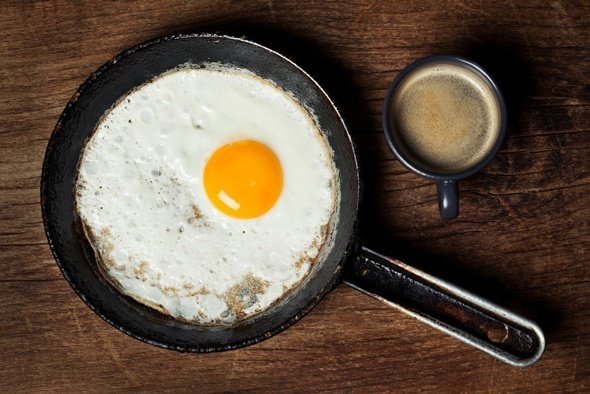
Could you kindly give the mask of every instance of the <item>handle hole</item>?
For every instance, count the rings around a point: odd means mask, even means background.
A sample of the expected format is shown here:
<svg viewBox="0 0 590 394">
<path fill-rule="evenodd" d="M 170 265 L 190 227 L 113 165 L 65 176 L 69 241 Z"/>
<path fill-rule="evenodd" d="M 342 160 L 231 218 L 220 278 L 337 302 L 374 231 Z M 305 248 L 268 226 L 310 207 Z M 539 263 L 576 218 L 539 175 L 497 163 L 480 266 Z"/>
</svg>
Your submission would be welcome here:
<svg viewBox="0 0 590 394">
<path fill-rule="evenodd" d="M 508 330 L 508 326 L 504 324 L 500 327 L 492 327 L 487 330 L 487 336 L 492 342 L 497 343 L 501 343 L 507 340 L 509 331 Z"/>
</svg>

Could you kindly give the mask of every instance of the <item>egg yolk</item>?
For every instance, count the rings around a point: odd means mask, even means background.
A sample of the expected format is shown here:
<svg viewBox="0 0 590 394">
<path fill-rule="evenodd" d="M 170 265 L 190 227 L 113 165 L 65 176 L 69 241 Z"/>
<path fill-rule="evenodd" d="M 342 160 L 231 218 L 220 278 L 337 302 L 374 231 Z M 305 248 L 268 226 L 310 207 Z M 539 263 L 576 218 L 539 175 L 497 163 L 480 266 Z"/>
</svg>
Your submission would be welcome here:
<svg viewBox="0 0 590 394">
<path fill-rule="evenodd" d="M 270 148 L 259 142 L 251 140 L 240 140 L 222 146 L 215 151 L 206 163 L 203 174 L 203 181 L 206 194 L 214 206 L 222 212 L 230 216 L 243 219 L 261 216 L 272 208 L 278 199 L 282 190 L 283 180 L 282 169 L 278 158 Z"/>
</svg>

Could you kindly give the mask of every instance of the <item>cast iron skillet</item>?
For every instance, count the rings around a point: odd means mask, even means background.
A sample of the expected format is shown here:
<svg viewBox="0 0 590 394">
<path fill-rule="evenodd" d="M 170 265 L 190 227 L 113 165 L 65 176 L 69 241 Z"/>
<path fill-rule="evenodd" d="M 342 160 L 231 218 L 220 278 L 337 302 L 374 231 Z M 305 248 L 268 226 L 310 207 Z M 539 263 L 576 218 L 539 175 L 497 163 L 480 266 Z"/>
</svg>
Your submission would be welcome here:
<svg viewBox="0 0 590 394">
<path fill-rule="evenodd" d="M 47 147 L 41 182 L 41 201 L 45 228 L 50 247 L 65 277 L 85 303 L 107 322 L 131 336 L 155 345 L 180 351 L 205 352 L 229 350 L 257 343 L 289 327 L 315 306 L 327 292 L 342 282 L 383 300 L 421 320 L 512 365 L 521 366 L 529 365 L 538 360 L 544 350 L 544 336 L 537 325 L 489 302 L 393 259 L 384 257 L 361 246 L 355 234 L 359 194 L 359 176 L 354 149 L 347 128 L 329 97 L 313 79 L 290 60 L 267 48 L 246 40 L 225 36 L 190 34 L 172 36 L 147 42 L 124 52 L 97 70 L 80 88 L 67 105 L 57 124 Z M 250 70 L 292 93 L 305 106 L 312 110 L 333 151 L 340 184 L 339 219 L 332 233 L 332 246 L 305 281 L 287 297 L 263 313 L 235 327 L 204 328 L 176 321 L 121 295 L 99 273 L 90 247 L 80 234 L 73 206 L 73 191 L 77 162 L 84 144 L 102 115 L 125 93 L 156 76 L 181 64 L 190 63 L 198 66 L 212 61 Z"/>
</svg>

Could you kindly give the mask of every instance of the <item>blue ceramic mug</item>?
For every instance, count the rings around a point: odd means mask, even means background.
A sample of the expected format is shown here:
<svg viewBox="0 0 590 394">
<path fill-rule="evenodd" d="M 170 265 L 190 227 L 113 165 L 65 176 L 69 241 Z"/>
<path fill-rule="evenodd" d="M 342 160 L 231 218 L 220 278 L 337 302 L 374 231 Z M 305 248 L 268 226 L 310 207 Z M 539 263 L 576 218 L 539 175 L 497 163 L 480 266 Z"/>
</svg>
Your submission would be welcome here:
<svg viewBox="0 0 590 394">
<path fill-rule="evenodd" d="M 386 95 L 383 113 L 384 130 L 390 148 L 404 166 L 422 176 L 435 180 L 441 218 L 448 219 L 456 217 L 459 210 L 458 181 L 474 174 L 484 168 L 500 149 L 506 133 L 507 115 L 505 102 L 497 85 L 483 69 L 472 61 L 457 56 L 431 56 L 414 62 L 400 73 L 394 80 Z"/>
</svg>

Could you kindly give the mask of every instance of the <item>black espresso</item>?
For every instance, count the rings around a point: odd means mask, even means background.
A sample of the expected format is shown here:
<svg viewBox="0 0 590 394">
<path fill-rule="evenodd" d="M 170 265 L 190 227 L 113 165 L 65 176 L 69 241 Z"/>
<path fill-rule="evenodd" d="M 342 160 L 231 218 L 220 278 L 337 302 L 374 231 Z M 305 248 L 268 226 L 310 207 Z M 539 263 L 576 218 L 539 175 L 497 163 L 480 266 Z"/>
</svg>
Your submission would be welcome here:
<svg viewBox="0 0 590 394">
<path fill-rule="evenodd" d="M 409 158 L 427 171 L 442 173 L 456 173 L 471 167 L 483 159 L 493 147 L 499 133 L 500 111 L 494 93 L 486 82 L 474 72 L 466 68 L 451 64 L 434 64 L 421 67 L 413 72 L 402 81 L 393 98 L 391 108 L 393 137 Z"/>
</svg>

